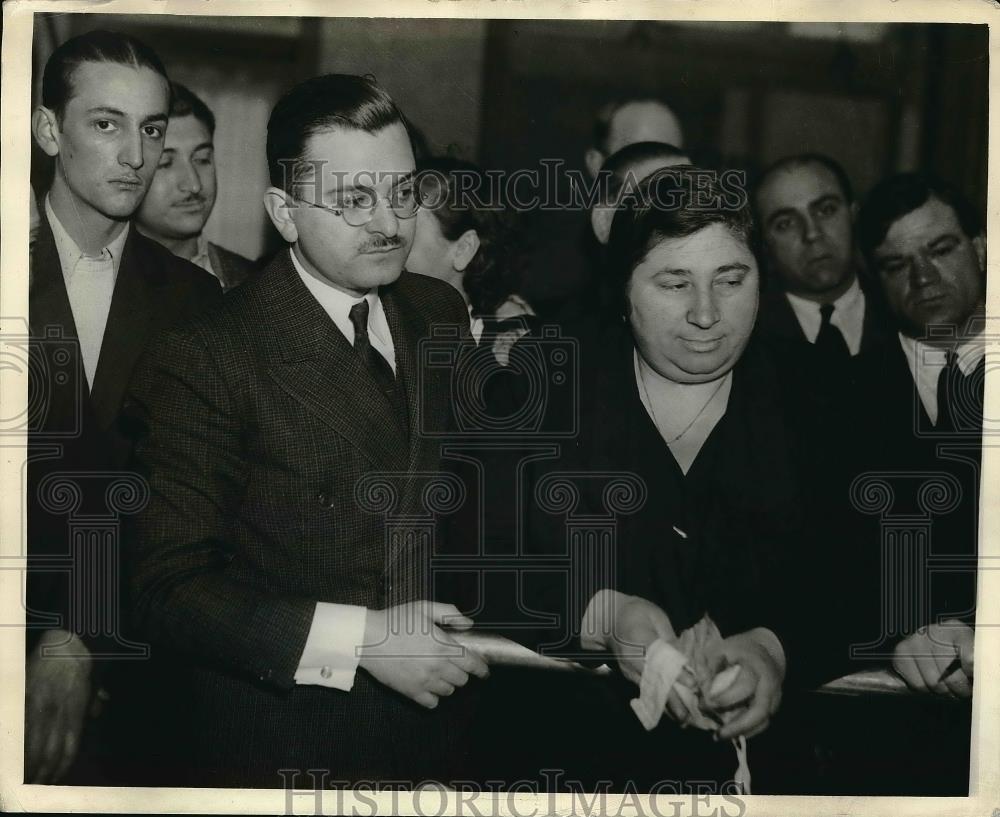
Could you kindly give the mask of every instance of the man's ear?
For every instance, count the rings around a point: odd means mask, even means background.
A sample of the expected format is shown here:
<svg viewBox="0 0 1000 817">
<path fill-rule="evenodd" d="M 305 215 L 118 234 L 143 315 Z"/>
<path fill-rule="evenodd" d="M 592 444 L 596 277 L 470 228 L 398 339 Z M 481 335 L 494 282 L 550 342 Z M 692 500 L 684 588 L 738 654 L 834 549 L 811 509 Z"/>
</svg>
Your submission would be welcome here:
<svg viewBox="0 0 1000 817">
<path fill-rule="evenodd" d="M 461 272 L 465 270 L 478 251 L 481 243 L 476 229 L 469 229 L 462 234 L 453 246 L 452 257 L 452 265 L 456 271 Z"/>
<path fill-rule="evenodd" d="M 59 152 L 59 125 L 54 111 L 43 106 L 38 106 L 32 114 L 31 127 L 34 138 L 40 147 L 48 156 L 55 157 Z"/>
<path fill-rule="evenodd" d="M 986 236 L 982 233 L 980 233 L 971 240 L 976 253 L 981 273 L 985 274 L 986 268 Z"/>
<path fill-rule="evenodd" d="M 285 191 L 275 187 L 268 187 L 265 192 L 263 201 L 265 209 L 273 225 L 286 242 L 293 244 L 298 240 L 298 233 L 294 218 L 296 210 L 291 196 Z"/>
<path fill-rule="evenodd" d="M 590 215 L 591 225 L 595 236 L 600 244 L 607 245 L 609 241 L 611 228 L 614 216 L 616 212 L 616 208 L 603 206 L 595 206 L 591 211 Z"/>
<path fill-rule="evenodd" d="M 585 164 L 588 172 L 591 178 L 596 179 L 604 161 L 605 157 L 603 153 L 595 148 L 589 148 L 585 154 Z"/>
</svg>

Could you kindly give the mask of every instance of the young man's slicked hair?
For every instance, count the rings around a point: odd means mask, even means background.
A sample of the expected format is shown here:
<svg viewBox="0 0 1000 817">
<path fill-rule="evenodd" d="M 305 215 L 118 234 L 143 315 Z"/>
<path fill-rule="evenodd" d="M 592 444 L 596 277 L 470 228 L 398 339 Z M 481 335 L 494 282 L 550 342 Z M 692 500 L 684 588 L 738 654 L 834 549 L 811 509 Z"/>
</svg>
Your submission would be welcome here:
<svg viewBox="0 0 1000 817">
<path fill-rule="evenodd" d="M 295 167 L 304 157 L 306 142 L 312 135 L 342 128 L 375 133 L 395 123 L 407 123 L 390 97 L 371 77 L 340 74 L 329 74 L 315 77 L 296 86 L 278 101 L 271 113 L 267 128 L 266 152 L 271 185 L 289 192 L 295 177 Z"/>
<path fill-rule="evenodd" d="M 200 98 L 184 85 L 171 81 L 171 104 L 169 114 L 170 119 L 192 115 L 208 129 L 210 135 L 214 136 L 215 126 L 215 117 L 211 110 Z"/>
<path fill-rule="evenodd" d="M 45 65 L 42 81 L 42 105 L 55 113 L 58 123 L 62 123 L 66 106 L 74 94 L 73 79 L 76 68 L 85 63 L 112 63 L 137 68 L 146 67 L 161 75 L 169 83 L 165 68 L 154 51 L 136 38 L 117 32 L 105 30 L 94 30 L 70 39 L 55 49 Z"/>
</svg>

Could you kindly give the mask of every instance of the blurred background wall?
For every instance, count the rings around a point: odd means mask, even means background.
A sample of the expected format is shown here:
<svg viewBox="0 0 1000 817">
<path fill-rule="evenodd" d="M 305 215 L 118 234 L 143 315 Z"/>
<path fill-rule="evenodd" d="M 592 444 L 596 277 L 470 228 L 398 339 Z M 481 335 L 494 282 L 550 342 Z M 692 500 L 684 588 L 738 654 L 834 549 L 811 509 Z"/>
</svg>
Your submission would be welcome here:
<svg viewBox="0 0 1000 817">
<path fill-rule="evenodd" d="M 64 39 L 92 28 L 112 28 L 136 35 L 158 51 L 170 74 L 203 97 L 216 114 L 220 198 L 207 230 L 213 240 L 254 258 L 277 244 L 259 203 L 266 181 L 263 138 L 270 108 L 282 92 L 306 76 L 333 71 L 374 74 L 422 132 L 432 153 L 448 152 L 496 168 L 538 167 L 541 158 L 564 159 L 567 168 L 581 170 L 596 110 L 611 98 L 636 94 L 658 96 L 674 108 L 684 125 L 687 145 L 709 161 L 753 170 L 787 153 L 818 149 L 843 162 L 861 195 L 885 173 L 924 166 L 961 185 L 977 202 L 986 203 L 987 27 L 974 25 L 624 22 L 197 17 L 61 14 L 36 16 L 34 60 L 37 87 L 47 54 Z M 534 222 L 537 231 L 573 239 L 580 214 L 562 213 Z M 563 285 L 555 269 L 540 295 L 557 295 Z M 33 180 L 44 190 L 46 169 L 43 155 L 33 165 Z"/>
</svg>

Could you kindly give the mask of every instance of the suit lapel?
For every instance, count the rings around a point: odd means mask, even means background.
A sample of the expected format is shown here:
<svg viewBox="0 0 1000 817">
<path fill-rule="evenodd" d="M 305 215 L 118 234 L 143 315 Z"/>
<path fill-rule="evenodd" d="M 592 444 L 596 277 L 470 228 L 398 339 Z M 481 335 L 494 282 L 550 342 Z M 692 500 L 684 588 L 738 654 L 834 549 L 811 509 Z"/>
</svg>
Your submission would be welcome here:
<svg viewBox="0 0 1000 817">
<path fill-rule="evenodd" d="M 64 339 L 68 338 L 77 339 L 77 333 L 54 238 L 43 207 L 41 213 L 38 237 L 33 252 L 31 262 L 32 269 L 29 302 L 30 322 L 35 333 L 44 336 L 47 327 L 59 328 Z"/>
<path fill-rule="evenodd" d="M 135 229 L 131 228 L 125 243 L 116 281 L 90 398 L 101 428 L 108 428 L 118 413 L 133 369 L 157 323 L 155 317 L 156 292 L 162 276 L 153 259 L 144 251 Z"/>
<path fill-rule="evenodd" d="M 405 451 L 400 444 L 400 435 L 389 405 L 347 340 L 301 281 L 287 254 L 283 250 L 264 274 L 272 278 L 268 313 L 278 345 L 277 353 L 270 363 L 268 371 L 273 380 L 308 411 L 336 431 L 370 458 L 388 468 L 405 468 Z"/>
<path fill-rule="evenodd" d="M 435 372 L 420 365 L 418 346 L 425 333 L 425 328 L 412 308 L 399 295 L 397 287 L 389 286 L 380 290 L 380 297 L 393 340 L 397 370 L 397 378 L 401 381 L 405 394 L 409 427 L 408 465 L 410 470 L 418 469 L 421 456 L 421 424 L 429 411 L 435 416 L 440 416 L 441 402 L 444 397 L 441 389 L 431 388 L 422 382 L 429 376 L 433 377 Z"/>
<path fill-rule="evenodd" d="M 50 377 L 67 370 L 65 364 L 54 360 L 52 356 L 65 348 L 67 343 L 75 347 L 73 368 L 70 373 L 71 381 L 56 388 L 50 383 L 38 386 L 50 395 L 51 402 L 41 421 L 45 428 L 63 430 L 76 427 L 81 411 L 88 401 L 88 389 L 72 311 L 54 238 L 43 207 L 41 214 L 39 233 L 31 258 L 31 282 L 29 290 L 29 325 L 33 339 L 50 338 L 59 342 L 40 342 L 34 339 L 30 344 L 30 354 L 43 358 L 32 371 Z"/>
<path fill-rule="evenodd" d="M 774 291 L 764 296 L 759 319 L 762 328 L 768 336 L 808 342 L 800 324 L 785 294 L 780 291 Z"/>
</svg>

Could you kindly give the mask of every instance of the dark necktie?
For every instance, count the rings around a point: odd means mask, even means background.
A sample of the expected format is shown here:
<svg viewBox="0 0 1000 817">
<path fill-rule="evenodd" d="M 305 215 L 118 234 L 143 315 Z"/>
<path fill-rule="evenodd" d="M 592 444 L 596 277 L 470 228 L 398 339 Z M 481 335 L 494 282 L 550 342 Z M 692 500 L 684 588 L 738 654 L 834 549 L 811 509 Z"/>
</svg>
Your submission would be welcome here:
<svg viewBox="0 0 1000 817">
<path fill-rule="evenodd" d="M 828 364 L 839 366 L 847 365 L 851 358 L 850 351 L 842 333 L 831 321 L 832 315 L 835 308 L 833 304 L 824 304 L 820 306 L 821 326 L 815 342 L 816 349 Z"/>
<path fill-rule="evenodd" d="M 376 350 L 372 347 L 368 331 L 369 305 L 367 299 L 364 299 L 350 308 L 349 317 L 355 331 L 354 348 L 364 366 L 372 376 L 379 389 L 385 396 L 393 410 L 401 429 L 405 431 L 408 426 L 406 412 L 405 399 L 397 385 L 396 377 L 389 362 Z"/>
<path fill-rule="evenodd" d="M 947 363 L 940 373 L 937 385 L 937 395 L 938 417 L 935 430 L 946 432 L 976 432 L 981 428 L 983 408 L 985 377 L 985 357 L 979 364 L 975 370 L 968 375 L 963 374 L 959 366 L 957 353 L 950 349 L 947 354 Z"/>
</svg>

